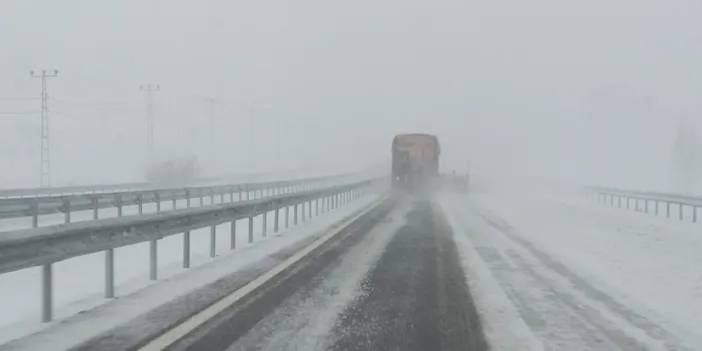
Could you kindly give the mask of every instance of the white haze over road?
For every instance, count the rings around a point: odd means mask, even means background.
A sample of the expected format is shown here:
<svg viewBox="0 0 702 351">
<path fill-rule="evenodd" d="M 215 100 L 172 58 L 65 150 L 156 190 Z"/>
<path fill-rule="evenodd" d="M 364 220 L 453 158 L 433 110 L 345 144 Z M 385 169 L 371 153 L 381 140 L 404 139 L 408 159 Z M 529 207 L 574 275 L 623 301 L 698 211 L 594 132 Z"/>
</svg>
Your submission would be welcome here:
<svg viewBox="0 0 702 351">
<path fill-rule="evenodd" d="M 700 129 L 702 53 L 701 2 L 692 0 L 653 1 L 601 0 L 574 3 L 553 0 L 517 1 L 318 1 L 203 1 L 7 0 L 0 2 L 0 113 L 0 166 L 0 187 L 31 186 L 38 184 L 39 146 L 39 101 L 13 99 L 39 96 L 40 81 L 29 77 L 29 69 L 56 68 L 61 74 L 49 81 L 54 182 L 58 184 L 140 180 L 145 147 L 144 99 L 138 85 L 153 82 L 162 86 L 156 97 L 156 141 L 159 155 L 198 155 L 210 173 L 303 169 L 312 172 L 354 170 L 371 167 L 387 170 L 390 140 L 395 133 L 420 131 L 438 134 L 443 146 L 442 168 L 464 171 L 468 162 L 473 171 L 489 174 L 503 172 L 581 182 L 665 190 L 673 189 L 670 161 L 677 120 L 684 119 Z M 201 97 L 216 97 L 213 138 L 208 130 L 208 107 Z"/>
</svg>

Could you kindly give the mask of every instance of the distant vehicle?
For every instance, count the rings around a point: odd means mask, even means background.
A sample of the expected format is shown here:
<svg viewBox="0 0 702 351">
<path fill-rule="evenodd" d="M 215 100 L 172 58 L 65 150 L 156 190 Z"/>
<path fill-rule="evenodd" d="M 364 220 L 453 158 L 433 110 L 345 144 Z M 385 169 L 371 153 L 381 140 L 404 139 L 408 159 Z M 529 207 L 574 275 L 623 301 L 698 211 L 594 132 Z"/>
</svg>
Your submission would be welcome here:
<svg viewBox="0 0 702 351">
<path fill-rule="evenodd" d="M 392 181 L 393 187 L 400 188 L 408 188 L 413 189 L 430 186 L 435 182 L 439 174 L 439 164 L 440 146 L 437 137 L 429 134 L 402 134 L 394 137 L 392 147 Z"/>
</svg>

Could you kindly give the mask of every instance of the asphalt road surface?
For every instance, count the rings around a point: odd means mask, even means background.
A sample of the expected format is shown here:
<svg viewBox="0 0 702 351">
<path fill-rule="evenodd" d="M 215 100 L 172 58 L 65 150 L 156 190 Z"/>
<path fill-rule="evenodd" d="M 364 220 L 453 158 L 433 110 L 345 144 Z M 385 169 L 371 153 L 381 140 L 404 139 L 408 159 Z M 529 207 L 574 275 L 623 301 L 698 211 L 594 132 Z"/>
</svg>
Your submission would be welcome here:
<svg viewBox="0 0 702 351">
<path fill-rule="evenodd" d="M 450 231 L 445 218 L 428 200 L 402 199 L 392 203 L 386 203 L 370 213 L 291 269 L 275 279 L 253 294 L 171 346 L 172 350 L 486 350 L 487 347 Z"/>
</svg>

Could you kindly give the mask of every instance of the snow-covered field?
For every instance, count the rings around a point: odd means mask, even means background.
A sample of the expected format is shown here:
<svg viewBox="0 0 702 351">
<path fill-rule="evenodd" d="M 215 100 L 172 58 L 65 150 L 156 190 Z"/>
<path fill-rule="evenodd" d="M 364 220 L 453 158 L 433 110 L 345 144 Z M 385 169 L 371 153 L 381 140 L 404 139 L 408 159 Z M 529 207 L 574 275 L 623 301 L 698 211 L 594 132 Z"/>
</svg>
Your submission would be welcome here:
<svg viewBox="0 0 702 351">
<path fill-rule="evenodd" d="M 456 233 L 457 242 L 464 258 L 483 267 L 482 273 L 468 277 L 486 321 L 486 334 L 500 345 L 523 342 L 531 346 L 522 349 L 573 350 L 697 350 L 702 349 L 702 252 L 702 225 L 603 206 L 581 193 L 535 187 L 530 190 L 494 187 L 475 191 L 467 197 L 448 196 L 441 200 Z M 489 326 L 510 323 L 514 328 L 491 331 Z M 486 282 L 495 289 L 486 291 Z M 508 297 L 509 304 L 498 296 Z"/>
<path fill-rule="evenodd" d="M 246 265 L 282 248 L 295 243 L 326 228 L 375 200 L 377 195 L 369 195 L 331 212 L 323 214 L 296 227 L 285 230 L 275 235 L 271 235 L 273 212 L 268 212 L 269 234 L 267 238 L 261 236 L 261 216 L 257 217 L 255 225 L 255 240 L 252 246 L 247 243 L 247 220 L 237 221 L 237 251 L 229 251 L 229 224 L 218 225 L 217 256 L 213 263 L 209 256 L 209 227 L 191 232 L 191 265 L 196 269 L 202 268 L 211 270 L 208 274 L 197 274 L 199 280 L 195 281 L 192 274 L 181 267 L 182 251 L 182 235 L 170 236 L 159 241 L 159 280 L 182 280 L 188 284 L 179 284 L 178 288 L 160 289 L 160 283 L 148 281 L 149 248 L 147 243 L 115 249 L 116 293 L 122 299 L 131 293 L 140 293 L 146 286 L 157 298 L 140 300 L 138 308 L 129 308 L 127 313 L 115 313 L 113 318 L 108 321 L 101 321 L 101 328 L 120 323 L 156 304 L 195 288 Z M 110 301 L 118 305 L 119 300 L 107 300 L 102 297 L 104 284 L 104 253 L 96 253 L 59 262 L 54 265 L 55 303 L 55 322 L 44 324 L 39 323 L 40 271 L 35 268 L 0 275 L 0 343 L 44 329 L 48 333 L 59 324 L 68 324 L 78 312 L 85 311 Z M 281 228 L 284 228 L 284 216 L 281 212 Z"/>
</svg>

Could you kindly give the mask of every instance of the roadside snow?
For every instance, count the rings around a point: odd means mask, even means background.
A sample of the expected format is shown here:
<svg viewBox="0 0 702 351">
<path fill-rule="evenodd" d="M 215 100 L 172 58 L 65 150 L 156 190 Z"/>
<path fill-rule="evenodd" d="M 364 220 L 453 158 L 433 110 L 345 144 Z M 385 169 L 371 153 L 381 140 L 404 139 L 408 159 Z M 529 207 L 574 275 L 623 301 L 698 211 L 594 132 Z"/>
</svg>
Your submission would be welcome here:
<svg viewBox="0 0 702 351">
<path fill-rule="evenodd" d="M 186 271 L 181 267 L 182 235 L 175 235 L 159 240 L 159 282 L 148 281 L 148 244 L 144 243 L 120 248 L 115 251 L 116 293 L 119 298 L 115 300 L 102 299 L 104 257 L 101 252 L 56 263 L 54 269 L 56 321 L 46 324 L 39 324 L 39 273 L 37 268 L 0 275 L 0 344 L 19 337 L 45 329 L 31 338 L 37 339 L 37 349 L 51 345 L 50 349 L 64 349 L 82 340 L 125 322 L 147 310 L 263 258 L 285 247 L 290 246 L 322 231 L 376 200 L 378 195 L 368 195 L 346 206 L 321 215 L 296 227 L 292 227 L 275 235 L 271 235 L 272 213 L 268 213 L 269 235 L 264 239 L 261 234 L 261 215 L 255 223 L 255 240 L 253 244 L 247 244 L 248 225 L 245 219 L 237 221 L 237 250 L 229 251 L 229 226 L 225 224 L 218 226 L 217 256 L 213 262 L 209 257 L 209 228 L 191 231 L 192 269 Z M 106 303 L 105 312 L 96 318 L 76 314 Z M 281 211 L 281 228 L 284 228 L 284 211 Z"/>
<path fill-rule="evenodd" d="M 620 209 L 613 209 L 598 205 L 593 198 L 585 198 L 579 193 L 554 192 L 542 189 L 527 191 L 498 191 L 494 189 L 490 192 L 478 192 L 471 194 L 471 200 L 480 212 L 501 218 L 514 229 L 514 233 L 560 262 L 598 288 L 638 313 L 645 316 L 690 345 L 702 346 L 702 284 L 702 228 L 699 224 L 687 223 Z"/>
<path fill-rule="evenodd" d="M 469 287 L 477 309 L 480 315 L 484 334 L 492 350 L 521 350 L 525 351 L 544 350 L 543 346 L 530 330 L 505 292 L 493 276 L 489 269 L 476 250 L 468 235 L 468 229 L 464 226 L 462 221 L 457 220 L 455 216 L 471 216 L 471 214 L 461 213 L 456 213 L 457 209 L 453 205 L 450 200 L 443 196 L 437 200 L 452 228 L 453 236 L 462 264 L 463 269 L 466 275 L 466 281 Z M 471 221 L 477 221 L 477 218 L 470 218 Z"/>
</svg>

